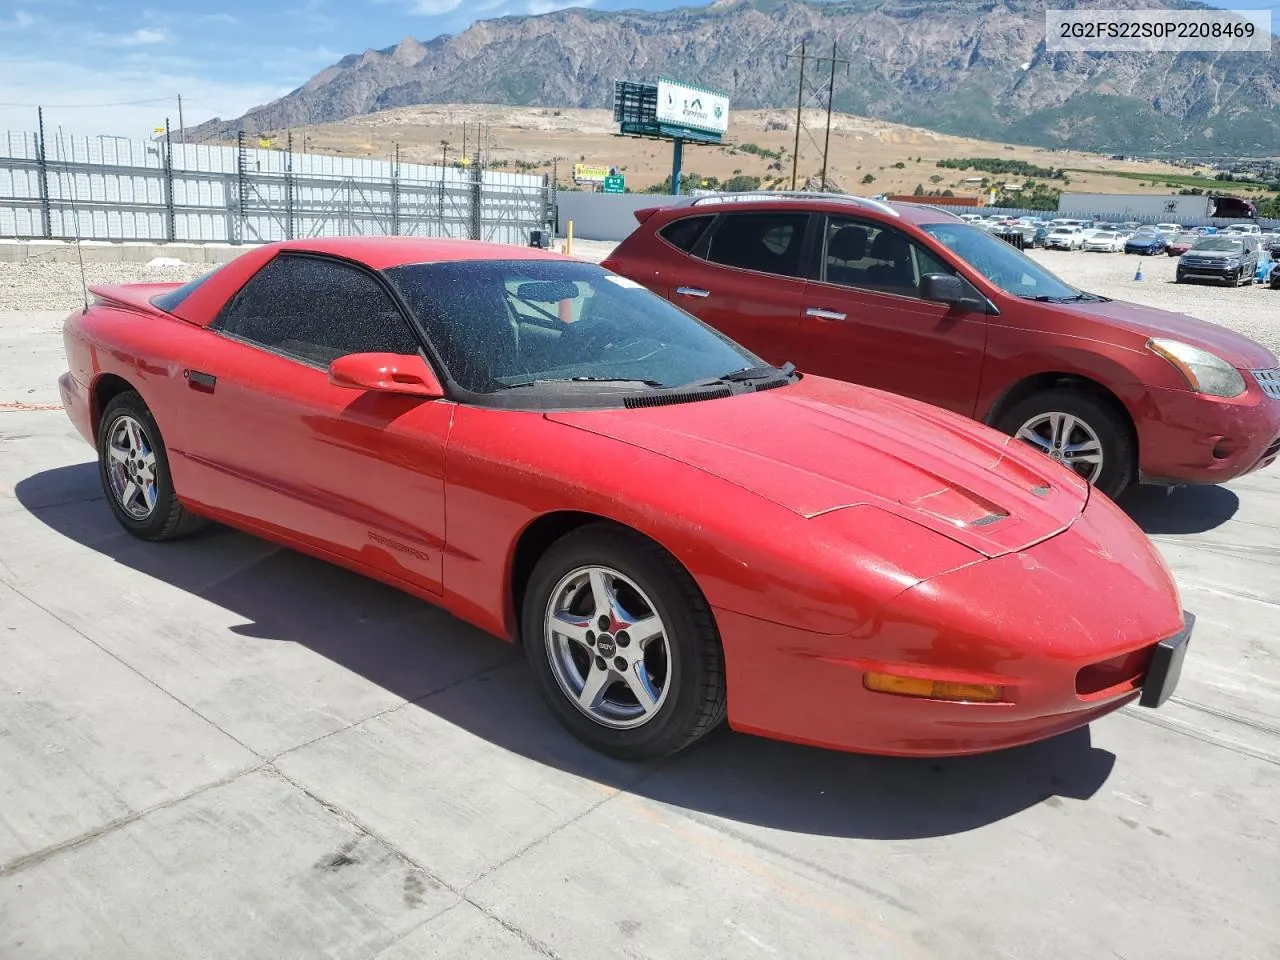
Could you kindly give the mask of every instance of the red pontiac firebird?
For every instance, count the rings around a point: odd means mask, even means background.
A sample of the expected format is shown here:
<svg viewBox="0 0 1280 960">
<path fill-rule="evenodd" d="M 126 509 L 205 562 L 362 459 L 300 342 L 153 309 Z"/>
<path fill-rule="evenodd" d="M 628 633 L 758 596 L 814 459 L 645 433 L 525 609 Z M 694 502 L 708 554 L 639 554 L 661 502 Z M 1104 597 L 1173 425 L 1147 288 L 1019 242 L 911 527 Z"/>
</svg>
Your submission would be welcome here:
<svg viewBox="0 0 1280 960">
<path fill-rule="evenodd" d="M 560 722 L 595 748 L 629 759 L 663 756 L 688 746 L 725 720 L 736 730 L 841 749 L 899 755 L 976 754 L 1074 729 L 1135 699 L 1155 707 L 1175 688 L 1192 628 L 1167 569 L 1140 529 L 1082 478 L 1017 441 L 954 413 L 880 391 L 771 366 L 640 285 L 598 266 L 528 248 L 445 240 L 362 238 L 263 245 L 191 284 L 95 287 L 96 302 L 64 324 L 69 370 L 59 381 L 69 418 L 96 448 L 107 502 L 127 532 L 160 541 L 216 520 L 366 574 L 437 604 L 485 631 L 522 644 L 537 683 Z"/>
</svg>

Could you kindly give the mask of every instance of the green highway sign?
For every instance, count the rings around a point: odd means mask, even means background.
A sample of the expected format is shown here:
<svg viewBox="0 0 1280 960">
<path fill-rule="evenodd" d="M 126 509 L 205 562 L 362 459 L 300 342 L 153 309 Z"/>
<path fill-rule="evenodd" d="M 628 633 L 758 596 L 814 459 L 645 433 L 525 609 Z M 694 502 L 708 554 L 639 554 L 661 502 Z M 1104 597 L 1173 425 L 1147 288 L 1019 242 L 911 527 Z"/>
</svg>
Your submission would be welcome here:
<svg viewBox="0 0 1280 960">
<path fill-rule="evenodd" d="M 603 183 L 603 193 L 625 193 L 625 178 L 621 175 L 609 175 L 604 178 Z"/>
</svg>

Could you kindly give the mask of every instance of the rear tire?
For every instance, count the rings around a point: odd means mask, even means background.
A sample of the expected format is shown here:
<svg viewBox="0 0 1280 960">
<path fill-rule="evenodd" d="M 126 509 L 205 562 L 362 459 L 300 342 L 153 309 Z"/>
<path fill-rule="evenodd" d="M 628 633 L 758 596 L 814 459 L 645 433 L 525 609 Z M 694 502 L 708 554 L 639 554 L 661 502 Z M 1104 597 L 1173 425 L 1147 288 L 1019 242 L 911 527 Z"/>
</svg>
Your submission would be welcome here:
<svg viewBox="0 0 1280 960">
<path fill-rule="evenodd" d="M 537 686 L 556 718 L 577 738 L 603 753 L 634 762 L 664 757 L 687 748 L 719 726 L 726 716 L 726 692 L 723 653 L 711 611 L 688 572 L 664 550 L 639 534 L 604 523 L 595 523 L 573 530 L 551 546 L 537 563 L 527 585 L 521 619 L 521 639 Z M 609 609 L 613 624 L 601 624 L 602 609 Z M 632 641 L 625 626 L 634 625 L 638 637 Z"/>
<path fill-rule="evenodd" d="M 129 533 L 143 540 L 158 541 L 176 538 L 191 533 L 208 522 L 187 511 L 177 499 L 172 482 L 165 444 L 154 418 L 139 394 L 128 391 L 117 395 L 108 403 L 100 420 L 97 441 L 100 480 L 109 505 L 118 522 Z"/>
<path fill-rule="evenodd" d="M 1016 437 L 1090 480 L 1098 490 L 1114 500 L 1133 482 L 1136 463 L 1136 444 L 1127 421 L 1111 404 L 1086 392 L 1068 387 L 1060 387 L 1044 391 L 1019 401 L 1003 412 L 995 426 L 1002 431 Z M 1073 418 L 1078 424 L 1067 430 L 1068 436 L 1056 453 L 1075 455 L 1060 457 L 1054 455 L 1055 425 L 1070 422 L 1053 418 L 1061 416 Z M 1092 456 L 1095 445 L 1102 455 L 1101 469 L 1091 480 L 1084 469 L 1096 466 L 1082 459 Z M 1040 439 L 1034 442 L 1028 438 L 1033 434 Z M 1090 438 L 1096 439 L 1096 443 L 1089 443 Z"/>
</svg>

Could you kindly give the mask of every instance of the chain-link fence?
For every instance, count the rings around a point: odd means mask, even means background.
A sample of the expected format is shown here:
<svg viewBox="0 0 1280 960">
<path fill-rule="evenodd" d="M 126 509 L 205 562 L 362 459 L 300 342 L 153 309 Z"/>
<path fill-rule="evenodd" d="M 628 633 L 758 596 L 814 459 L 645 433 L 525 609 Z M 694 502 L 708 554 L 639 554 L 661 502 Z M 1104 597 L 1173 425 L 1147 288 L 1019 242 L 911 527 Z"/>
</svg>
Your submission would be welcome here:
<svg viewBox="0 0 1280 960">
<path fill-rule="evenodd" d="M 247 146 L 243 135 L 237 147 L 174 143 L 167 134 L 145 142 L 118 137 L 49 136 L 39 131 L 0 133 L 0 237 L 23 238 L 249 243 L 320 236 L 385 235 L 456 237 L 526 245 L 533 230 L 546 231 L 555 224 L 555 190 L 546 177 L 484 169 L 478 157 L 469 166 L 440 166 L 383 160 L 329 156 Z"/>
</svg>

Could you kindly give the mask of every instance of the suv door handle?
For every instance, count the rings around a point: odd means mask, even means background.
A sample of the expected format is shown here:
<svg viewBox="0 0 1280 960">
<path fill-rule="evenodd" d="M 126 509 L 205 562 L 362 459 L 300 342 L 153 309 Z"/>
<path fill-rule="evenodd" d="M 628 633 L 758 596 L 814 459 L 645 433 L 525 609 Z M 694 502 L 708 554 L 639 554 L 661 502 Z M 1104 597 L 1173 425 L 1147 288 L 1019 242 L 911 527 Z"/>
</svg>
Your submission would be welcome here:
<svg viewBox="0 0 1280 960">
<path fill-rule="evenodd" d="M 805 310 L 806 315 L 820 319 L 836 321 L 846 319 L 846 314 L 844 313 L 821 308 L 811 307 Z"/>
<path fill-rule="evenodd" d="M 703 289 L 684 286 L 676 288 L 676 293 L 680 295 L 702 298 L 709 297 L 710 291 Z"/>
</svg>

